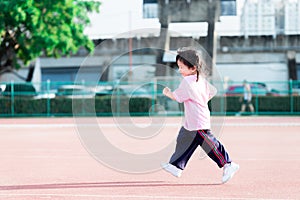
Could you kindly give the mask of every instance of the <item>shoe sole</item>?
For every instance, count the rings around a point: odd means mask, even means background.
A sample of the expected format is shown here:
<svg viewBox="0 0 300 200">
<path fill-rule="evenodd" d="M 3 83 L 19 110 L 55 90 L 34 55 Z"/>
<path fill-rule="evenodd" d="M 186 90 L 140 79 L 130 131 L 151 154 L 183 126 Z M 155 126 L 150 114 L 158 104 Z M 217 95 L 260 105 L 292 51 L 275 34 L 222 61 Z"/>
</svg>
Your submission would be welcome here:
<svg viewBox="0 0 300 200">
<path fill-rule="evenodd" d="M 238 164 L 237 166 L 233 172 L 232 173 L 230 177 L 229 175 L 229 178 L 224 181 L 222 179 L 222 182 L 223 184 L 227 182 L 231 179 L 232 179 L 232 178 L 239 169 L 240 168 Z"/>
<path fill-rule="evenodd" d="M 178 178 L 182 175 L 180 174 L 182 173 L 178 174 L 172 171 L 173 170 L 169 168 L 171 167 L 167 164 L 168 165 L 162 165 L 162 167 L 166 172 L 170 173 L 174 176 Z"/>
</svg>

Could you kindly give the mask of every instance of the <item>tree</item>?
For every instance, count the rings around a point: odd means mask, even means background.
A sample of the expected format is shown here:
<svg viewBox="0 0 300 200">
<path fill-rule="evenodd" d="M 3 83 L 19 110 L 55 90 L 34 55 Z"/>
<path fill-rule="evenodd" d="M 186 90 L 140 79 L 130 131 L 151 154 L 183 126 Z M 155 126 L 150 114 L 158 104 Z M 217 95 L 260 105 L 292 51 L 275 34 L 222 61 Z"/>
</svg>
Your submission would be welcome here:
<svg viewBox="0 0 300 200">
<path fill-rule="evenodd" d="M 90 22 L 87 14 L 90 12 L 99 12 L 100 2 L 85 0 L 0 0 L 0 33 L 1 37 L 0 42 L 0 72 L 7 69 L 18 69 L 22 66 L 17 62 L 20 61 L 26 66 L 34 59 L 42 55 L 53 57 L 57 57 L 70 55 L 76 53 L 80 47 L 85 47 L 90 53 L 94 48 L 93 42 L 83 33 L 85 28 Z"/>
</svg>

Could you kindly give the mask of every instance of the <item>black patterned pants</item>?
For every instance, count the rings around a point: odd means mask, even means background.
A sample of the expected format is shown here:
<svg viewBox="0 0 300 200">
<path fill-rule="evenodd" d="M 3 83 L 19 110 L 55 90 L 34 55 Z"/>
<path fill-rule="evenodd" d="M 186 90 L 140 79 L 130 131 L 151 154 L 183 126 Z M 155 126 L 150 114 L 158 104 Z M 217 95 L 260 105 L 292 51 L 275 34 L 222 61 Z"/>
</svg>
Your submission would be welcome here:
<svg viewBox="0 0 300 200">
<path fill-rule="evenodd" d="M 176 147 L 174 152 L 170 160 L 170 163 L 179 168 L 183 170 L 188 162 L 190 158 L 199 145 L 201 146 L 208 156 L 221 168 L 227 163 L 230 163 L 231 161 L 228 154 L 223 145 L 219 142 L 217 138 L 216 139 L 210 130 L 204 130 L 192 131 L 186 130 L 183 126 L 178 134 Z"/>
</svg>

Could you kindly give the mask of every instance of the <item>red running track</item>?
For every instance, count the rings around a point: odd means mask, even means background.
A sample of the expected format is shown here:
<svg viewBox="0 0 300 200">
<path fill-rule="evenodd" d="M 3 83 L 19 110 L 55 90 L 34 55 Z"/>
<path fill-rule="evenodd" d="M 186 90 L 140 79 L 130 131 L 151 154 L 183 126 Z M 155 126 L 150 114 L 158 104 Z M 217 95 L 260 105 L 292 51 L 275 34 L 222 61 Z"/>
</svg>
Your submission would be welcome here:
<svg viewBox="0 0 300 200">
<path fill-rule="evenodd" d="M 84 147 L 76 129 L 77 122 L 72 118 L 40 118 L 0 119 L 0 149 L 1 153 L 0 178 L 0 199 L 11 200 L 61 199 L 84 200 L 88 199 L 115 200 L 146 200 L 150 199 L 167 200 L 177 199 L 182 200 L 243 200 L 300 199 L 300 117 L 230 117 L 219 119 L 215 116 L 216 121 L 222 122 L 222 131 L 220 139 L 229 152 L 233 160 L 240 164 L 240 169 L 233 179 L 225 184 L 221 184 L 222 170 L 206 157 L 202 158 L 197 151 L 189 163 L 181 178 L 176 178 L 160 169 L 153 172 L 136 174 L 120 172 L 107 167 L 92 157 Z M 126 140 L 126 136 L 120 136 L 123 132 L 113 126 L 117 122 L 110 118 L 97 118 L 98 123 L 105 124 L 103 132 L 116 147 L 134 152 L 141 151 L 149 152 L 175 139 L 180 125 L 181 117 L 166 118 L 166 126 L 159 134 L 147 139 L 137 140 Z M 135 123 L 148 123 L 148 118 L 134 118 Z"/>
</svg>

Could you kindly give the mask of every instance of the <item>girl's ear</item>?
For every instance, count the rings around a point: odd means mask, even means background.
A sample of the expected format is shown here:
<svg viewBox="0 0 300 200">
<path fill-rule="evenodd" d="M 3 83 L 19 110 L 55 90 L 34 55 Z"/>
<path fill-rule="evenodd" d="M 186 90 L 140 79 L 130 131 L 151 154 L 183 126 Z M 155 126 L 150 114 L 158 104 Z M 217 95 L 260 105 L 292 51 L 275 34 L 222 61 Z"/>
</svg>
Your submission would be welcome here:
<svg viewBox="0 0 300 200">
<path fill-rule="evenodd" d="M 193 70 L 196 71 L 197 71 L 197 67 L 195 66 L 193 66 Z"/>
</svg>

